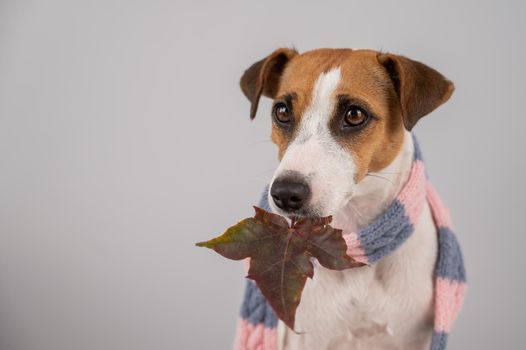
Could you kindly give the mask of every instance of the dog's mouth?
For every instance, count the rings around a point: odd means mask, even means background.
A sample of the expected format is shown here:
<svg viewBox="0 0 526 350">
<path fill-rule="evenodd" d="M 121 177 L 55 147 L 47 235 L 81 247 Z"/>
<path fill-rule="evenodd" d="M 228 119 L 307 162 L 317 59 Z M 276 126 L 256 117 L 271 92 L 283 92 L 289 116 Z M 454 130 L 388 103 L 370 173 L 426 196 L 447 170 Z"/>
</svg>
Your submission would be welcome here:
<svg viewBox="0 0 526 350">
<path fill-rule="evenodd" d="M 347 191 L 337 198 L 332 198 L 328 192 L 324 198 L 315 197 L 310 199 L 308 203 L 301 208 L 294 210 L 285 210 L 277 206 L 271 194 L 267 192 L 267 202 L 270 209 L 275 213 L 285 217 L 290 220 L 296 220 L 310 218 L 318 218 L 322 217 L 333 216 L 341 211 L 346 209 L 351 201 L 355 197 L 355 193 L 352 189 Z"/>
<path fill-rule="evenodd" d="M 278 207 L 273 201 L 272 197 L 269 194 L 268 199 L 268 204 L 272 212 L 280 215 L 290 220 L 297 221 L 301 219 L 312 218 L 318 218 L 323 216 L 321 211 L 317 208 L 310 205 L 300 209 L 294 210 L 284 210 Z"/>
</svg>

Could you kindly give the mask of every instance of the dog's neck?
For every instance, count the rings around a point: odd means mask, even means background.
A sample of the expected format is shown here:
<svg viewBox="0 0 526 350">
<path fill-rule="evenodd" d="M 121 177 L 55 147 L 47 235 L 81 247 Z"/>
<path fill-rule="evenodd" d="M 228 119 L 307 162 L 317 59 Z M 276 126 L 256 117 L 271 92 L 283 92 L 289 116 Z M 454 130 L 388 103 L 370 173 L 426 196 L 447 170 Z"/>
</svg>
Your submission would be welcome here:
<svg viewBox="0 0 526 350">
<path fill-rule="evenodd" d="M 355 232 L 369 224 L 386 210 L 401 190 L 408 178 L 411 170 L 414 151 L 414 146 L 411 132 L 405 131 L 403 144 L 398 154 L 392 162 L 385 168 L 377 172 L 369 173 L 362 181 L 357 184 L 355 192 L 347 204 L 339 211 L 334 216 L 333 226 L 341 228 L 344 232 Z"/>
</svg>

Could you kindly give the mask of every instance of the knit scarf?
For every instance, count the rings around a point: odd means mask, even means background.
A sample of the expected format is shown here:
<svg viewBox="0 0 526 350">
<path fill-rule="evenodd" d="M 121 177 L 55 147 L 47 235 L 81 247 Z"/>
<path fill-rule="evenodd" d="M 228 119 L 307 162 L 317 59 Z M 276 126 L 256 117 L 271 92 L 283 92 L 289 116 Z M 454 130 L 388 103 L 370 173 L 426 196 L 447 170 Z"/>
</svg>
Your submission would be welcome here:
<svg viewBox="0 0 526 350">
<path fill-rule="evenodd" d="M 427 178 L 418 145 L 414 136 L 414 153 L 411 171 L 408 180 L 393 202 L 384 213 L 366 227 L 355 232 L 342 233 L 348 247 L 347 253 L 356 260 L 369 264 L 373 264 L 399 247 L 412 233 L 426 201 L 429 205 L 437 232 L 438 248 L 437 260 L 434 271 L 434 326 L 430 350 L 445 350 L 449 331 L 461 308 L 466 288 L 466 277 L 461 249 L 453 232 L 448 209 L 442 203 L 436 191 Z M 277 350 L 277 318 L 274 312 L 254 282 L 248 279 L 238 323 L 234 349 L 239 350 Z M 265 190 L 260 202 L 262 208 L 270 211 Z"/>
</svg>

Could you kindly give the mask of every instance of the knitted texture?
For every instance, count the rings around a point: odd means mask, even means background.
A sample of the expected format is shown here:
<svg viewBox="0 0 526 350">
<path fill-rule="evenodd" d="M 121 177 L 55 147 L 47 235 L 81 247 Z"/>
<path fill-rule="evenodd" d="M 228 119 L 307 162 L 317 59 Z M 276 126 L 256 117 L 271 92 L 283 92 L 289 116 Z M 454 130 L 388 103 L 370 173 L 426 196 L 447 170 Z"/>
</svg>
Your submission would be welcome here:
<svg viewBox="0 0 526 350">
<path fill-rule="evenodd" d="M 434 328 L 430 350 L 442 350 L 446 348 L 448 334 L 461 308 L 466 290 L 466 277 L 461 249 L 453 232 L 449 212 L 440 199 L 436 191 L 427 179 L 424 166 L 416 139 L 413 138 L 415 147 L 411 172 L 406 183 L 386 212 L 376 219 L 371 224 L 357 232 L 344 233 L 343 236 L 348 246 L 347 254 L 357 260 L 369 264 L 373 264 L 399 247 L 412 233 L 426 201 L 429 205 L 437 232 L 438 251 L 434 274 Z M 240 315 L 234 347 L 235 350 L 277 350 L 277 317 L 272 309 L 254 282 L 248 279 Z M 270 211 L 265 190 L 260 202 L 262 208 Z"/>
</svg>

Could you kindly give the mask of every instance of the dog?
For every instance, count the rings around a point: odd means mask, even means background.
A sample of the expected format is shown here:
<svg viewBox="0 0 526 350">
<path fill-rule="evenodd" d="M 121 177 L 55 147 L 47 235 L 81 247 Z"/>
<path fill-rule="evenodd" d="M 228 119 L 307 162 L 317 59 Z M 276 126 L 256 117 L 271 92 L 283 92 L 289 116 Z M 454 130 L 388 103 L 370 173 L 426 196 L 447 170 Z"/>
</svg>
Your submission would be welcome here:
<svg viewBox="0 0 526 350">
<path fill-rule="evenodd" d="M 333 215 L 333 226 L 348 232 L 354 232 L 370 223 L 388 208 L 407 180 L 411 169 L 414 148 L 411 130 L 420 119 L 447 101 L 455 89 L 453 83 L 431 67 L 403 56 L 369 50 L 335 49 L 318 49 L 300 54 L 294 49 L 280 48 L 246 70 L 240 81 L 241 89 L 251 103 L 250 118 L 255 117 L 261 95 L 273 99 L 271 139 L 278 147 L 279 165 L 274 173 L 268 189 L 268 203 L 273 212 L 288 217 Z M 426 202 L 411 236 L 397 249 L 370 267 L 336 271 L 317 266 L 313 279 L 307 282 L 296 315 L 296 328 L 302 332 L 296 333 L 279 321 L 277 335 L 278 348 L 286 350 L 395 349 L 429 349 L 433 330 L 433 272 L 437 258 L 437 234 L 429 206 Z"/>
</svg>

